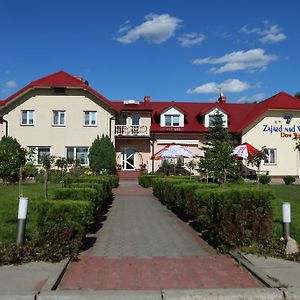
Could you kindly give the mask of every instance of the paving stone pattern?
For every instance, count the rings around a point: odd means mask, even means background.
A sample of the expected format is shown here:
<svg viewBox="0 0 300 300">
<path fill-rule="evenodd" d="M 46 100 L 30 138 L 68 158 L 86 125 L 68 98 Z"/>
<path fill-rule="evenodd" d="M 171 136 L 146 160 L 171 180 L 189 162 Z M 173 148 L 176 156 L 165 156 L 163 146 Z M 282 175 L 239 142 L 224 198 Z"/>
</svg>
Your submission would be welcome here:
<svg viewBox="0 0 300 300">
<path fill-rule="evenodd" d="M 115 198 L 103 226 L 96 235 L 97 240 L 93 247 L 81 255 L 80 261 L 71 263 L 60 285 L 59 290 L 151 290 L 174 289 L 221 288 L 250 288 L 259 287 L 258 283 L 246 272 L 239 267 L 232 259 L 224 255 L 218 255 L 188 226 L 181 221 L 160 203 L 151 193 L 151 189 L 144 189 L 132 183 L 121 183 L 118 189 L 114 190 Z"/>
</svg>

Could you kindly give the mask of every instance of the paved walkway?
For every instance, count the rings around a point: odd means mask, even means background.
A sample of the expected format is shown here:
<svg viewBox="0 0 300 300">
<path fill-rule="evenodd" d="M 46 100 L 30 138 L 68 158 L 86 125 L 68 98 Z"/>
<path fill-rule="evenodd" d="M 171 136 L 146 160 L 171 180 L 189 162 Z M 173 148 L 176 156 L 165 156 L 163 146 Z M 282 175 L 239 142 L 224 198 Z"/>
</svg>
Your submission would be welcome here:
<svg viewBox="0 0 300 300">
<path fill-rule="evenodd" d="M 180 289 L 223 288 L 250 288 L 259 287 L 258 283 L 245 271 L 240 268 L 232 259 L 224 255 L 218 255 L 187 225 L 180 220 L 168 210 L 151 194 L 153 190 L 140 187 L 135 183 L 123 182 L 118 189 L 114 189 L 115 198 L 103 226 L 96 235 L 96 242 L 93 247 L 82 254 L 78 262 L 71 263 L 59 287 L 60 290 L 147 290 Z"/>
</svg>

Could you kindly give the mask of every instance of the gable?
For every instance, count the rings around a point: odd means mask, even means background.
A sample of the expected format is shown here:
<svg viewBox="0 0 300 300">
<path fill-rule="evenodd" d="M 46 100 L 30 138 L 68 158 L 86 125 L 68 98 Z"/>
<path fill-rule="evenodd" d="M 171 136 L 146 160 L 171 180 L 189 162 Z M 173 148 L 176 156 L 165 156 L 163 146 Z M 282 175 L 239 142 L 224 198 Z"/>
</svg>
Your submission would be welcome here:
<svg viewBox="0 0 300 300">
<path fill-rule="evenodd" d="M 205 114 L 204 119 L 204 125 L 207 129 L 210 125 L 210 121 L 211 117 L 215 116 L 217 114 L 221 114 L 223 119 L 224 125 L 227 129 L 228 125 L 228 115 L 222 110 L 218 107 L 215 108 L 211 110 L 207 113 Z"/>
</svg>

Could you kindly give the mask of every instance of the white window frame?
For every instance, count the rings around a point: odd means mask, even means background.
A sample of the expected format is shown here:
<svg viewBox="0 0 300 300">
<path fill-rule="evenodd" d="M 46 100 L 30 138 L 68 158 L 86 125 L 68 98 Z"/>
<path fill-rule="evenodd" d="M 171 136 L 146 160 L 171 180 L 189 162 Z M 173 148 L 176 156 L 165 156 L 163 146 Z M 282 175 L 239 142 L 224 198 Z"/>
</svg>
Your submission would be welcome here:
<svg viewBox="0 0 300 300">
<path fill-rule="evenodd" d="M 265 150 L 267 153 L 267 157 L 264 161 L 264 165 L 277 165 L 277 149 L 275 148 L 265 148 Z M 274 153 L 274 160 L 272 163 L 270 160 L 271 156 L 270 152 L 273 151 Z"/>
<path fill-rule="evenodd" d="M 178 114 L 167 114 L 163 115 L 165 116 L 165 126 L 168 127 L 179 127 L 180 125 L 180 115 Z M 171 119 L 170 125 L 167 124 L 167 117 L 170 117 Z M 175 123 L 174 120 L 176 118 L 178 118 L 178 123 L 177 121 L 175 126 L 174 123 Z"/>
<path fill-rule="evenodd" d="M 34 126 L 35 120 L 35 111 L 33 110 L 21 110 L 21 117 L 20 124 L 23 126 Z M 26 123 L 23 123 L 23 113 L 26 112 Z M 30 118 L 29 114 L 32 113 L 32 123 L 29 122 Z"/>
<path fill-rule="evenodd" d="M 217 108 L 215 108 L 205 115 L 204 120 L 204 126 L 207 128 L 211 127 L 211 121 L 210 121 L 213 115 L 214 116 L 218 114 L 218 113 L 222 115 L 223 123 L 225 128 L 228 128 L 228 115 L 221 110 Z"/>
<path fill-rule="evenodd" d="M 85 127 L 96 127 L 97 125 L 97 111 L 84 111 L 83 118 L 83 123 Z M 92 120 L 91 116 L 93 112 L 95 115 L 95 124 L 92 124 Z M 86 124 L 86 114 L 88 114 L 88 124 Z"/>
<path fill-rule="evenodd" d="M 42 165 L 42 163 L 43 162 L 39 161 L 39 149 L 42 149 L 49 148 L 49 154 L 47 155 L 51 156 L 51 147 L 49 146 L 30 146 L 27 148 L 35 150 L 34 151 L 33 160 L 33 164 L 36 165 Z"/>
<path fill-rule="evenodd" d="M 64 110 L 53 110 L 52 113 L 52 126 L 55 127 L 62 127 L 66 126 L 66 111 Z M 55 118 L 55 114 L 57 113 L 58 115 L 58 122 L 56 125 L 54 122 Z M 64 122 L 63 123 L 61 122 L 62 116 L 63 114 L 63 118 Z"/>
<path fill-rule="evenodd" d="M 66 146 L 65 151 L 65 156 L 68 160 L 67 152 L 68 154 L 68 149 L 73 149 L 73 156 L 72 160 L 77 159 L 77 155 L 78 149 L 87 149 L 87 158 L 86 163 L 81 163 L 82 166 L 88 166 L 89 164 L 88 155 L 89 151 L 89 147 L 83 146 L 74 147 L 72 146 Z"/>
</svg>

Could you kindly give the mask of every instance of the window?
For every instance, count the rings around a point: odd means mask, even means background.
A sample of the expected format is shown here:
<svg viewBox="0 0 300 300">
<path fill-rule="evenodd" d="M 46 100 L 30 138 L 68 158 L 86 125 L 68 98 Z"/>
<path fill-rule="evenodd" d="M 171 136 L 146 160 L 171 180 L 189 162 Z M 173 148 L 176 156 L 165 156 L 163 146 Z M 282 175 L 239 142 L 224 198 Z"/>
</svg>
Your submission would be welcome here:
<svg viewBox="0 0 300 300">
<path fill-rule="evenodd" d="M 22 110 L 21 113 L 21 125 L 34 125 L 34 110 Z"/>
<path fill-rule="evenodd" d="M 132 125 L 135 126 L 139 126 L 140 124 L 140 116 L 136 114 L 135 114 L 131 116 L 132 120 Z"/>
<path fill-rule="evenodd" d="M 63 95 L 66 93 L 66 88 L 64 87 L 54 87 L 54 94 Z"/>
<path fill-rule="evenodd" d="M 264 164 L 267 165 L 273 164 L 273 165 L 277 163 L 277 150 L 275 149 L 265 149 L 267 156 L 268 157 L 264 160 Z"/>
<path fill-rule="evenodd" d="M 179 126 L 179 115 L 165 115 L 165 126 Z"/>
<path fill-rule="evenodd" d="M 215 120 L 215 115 L 209 115 L 209 127 L 212 127 Z"/>
<path fill-rule="evenodd" d="M 82 165 L 88 165 L 88 147 L 68 147 L 66 148 L 67 160 L 73 160 L 78 159 Z"/>
<path fill-rule="evenodd" d="M 65 126 L 65 111 L 53 111 L 52 125 L 55 126 Z"/>
<path fill-rule="evenodd" d="M 122 113 L 121 120 L 121 125 L 127 125 L 127 115 L 123 114 Z"/>
<path fill-rule="evenodd" d="M 96 111 L 85 111 L 84 114 L 84 126 L 96 126 Z"/>
<path fill-rule="evenodd" d="M 38 164 L 41 165 L 42 163 L 43 158 L 47 156 L 50 156 L 51 152 L 51 151 L 50 147 L 28 147 L 33 150 L 34 164 Z"/>
</svg>

